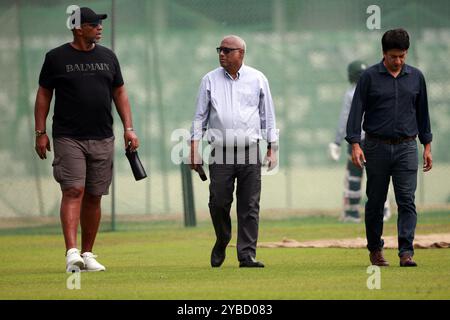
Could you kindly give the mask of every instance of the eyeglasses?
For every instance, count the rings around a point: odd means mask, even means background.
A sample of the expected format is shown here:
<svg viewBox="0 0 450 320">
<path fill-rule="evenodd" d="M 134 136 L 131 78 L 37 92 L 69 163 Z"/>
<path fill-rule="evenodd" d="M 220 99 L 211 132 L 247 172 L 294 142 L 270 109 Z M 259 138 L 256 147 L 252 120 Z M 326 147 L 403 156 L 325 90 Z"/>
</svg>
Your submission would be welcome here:
<svg viewBox="0 0 450 320">
<path fill-rule="evenodd" d="M 85 23 L 82 25 L 87 25 L 91 27 L 92 28 L 97 28 L 102 25 L 102 21 L 100 19 L 100 21 L 93 23 Z"/>
<path fill-rule="evenodd" d="M 224 54 L 228 54 L 232 51 L 236 50 L 240 50 L 240 48 L 235 48 L 221 47 L 217 47 L 216 50 L 219 55 L 223 50 Z"/>
</svg>

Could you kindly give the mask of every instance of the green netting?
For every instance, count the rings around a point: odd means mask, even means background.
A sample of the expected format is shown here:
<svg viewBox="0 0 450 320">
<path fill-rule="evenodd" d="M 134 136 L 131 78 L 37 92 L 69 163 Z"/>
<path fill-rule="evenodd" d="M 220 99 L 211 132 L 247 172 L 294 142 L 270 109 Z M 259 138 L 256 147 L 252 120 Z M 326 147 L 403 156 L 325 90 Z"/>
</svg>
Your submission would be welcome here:
<svg viewBox="0 0 450 320">
<path fill-rule="evenodd" d="M 402 26 L 410 32 L 412 44 L 407 62 L 422 69 L 427 79 L 434 140 L 433 144 L 434 170 L 425 176 L 419 174 L 418 204 L 433 206 L 447 205 L 450 200 L 449 182 L 450 178 L 450 68 L 448 61 L 450 54 L 450 3 L 446 1 L 377 1 L 381 11 L 381 30 L 368 30 L 366 26 L 367 8 L 372 1 L 350 0 L 331 1 L 293 0 L 171 0 L 133 1 L 115 0 L 78 3 L 109 14 L 109 19 L 105 21 L 102 44 L 111 47 L 112 43 L 119 59 L 133 109 L 134 125 L 141 141 L 140 155 L 151 178 L 135 183 L 122 149 L 122 126 L 116 114 L 115 209 L 118 215 L 155 217 L 174 215 L 182 219 L 182 187 L 179 166 L 171 161 L 171 150 L 178 141 L 171 141 L 171 133 L 177 129 L 189 129 L 194 110 L 198 86 L 203 75 L 219 65 L 215 48 L 225 34 L 238 34 L 247 41 L 246 63 L 264 72 L 269 80 L 276 107 L 278 125 L 281 131 L 280 170 L 276 175 L 263 177 L 262 211 L 272 209 L 333 210 L 340 211 L 344 170 L 345 156 L 336 164 L 327 157 L 327 144 L 333 140 L 344 91 L 348 85 L 346 73 L 347 63 L 359 58 L 373 65 L 381 59 L 380 37 L 387 29 Z M 40 70 L 46 51 L 71 40 L 71 34 L 66 28 L 66 9 L 73 1 L 4 1 L 0 3 L 0 62 L 1 66 L 0 79 L 0 217 L 28 218 L 33 217 L 56 217 L 59 213 L 60 190 L 52 176 L 52 153 L 47 161 L 40 161 L 34 152 L 34 102 Z M 207 213 L 208 185 L 194 177 L 196 207 L 200 213 Z M 107 217 L 111 212 L 111 196 L 104 198 L 103 211 Z M 114 26 L 112 16 L 113 2 L 115 6 Z M 51 115 L 46 128 L 51 129 Z"/>
</svg>

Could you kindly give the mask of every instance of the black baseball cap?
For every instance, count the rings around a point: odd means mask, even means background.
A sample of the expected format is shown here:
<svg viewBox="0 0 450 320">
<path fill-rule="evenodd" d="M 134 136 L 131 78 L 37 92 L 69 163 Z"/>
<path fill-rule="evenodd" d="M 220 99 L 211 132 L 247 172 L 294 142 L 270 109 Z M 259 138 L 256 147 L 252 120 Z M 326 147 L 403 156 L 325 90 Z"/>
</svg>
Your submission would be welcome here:
<svg viewBox="0 0 450 320">
<path fill-rule="evenodd" d="M 76 8 L 72 13 L 72 15 L 67 22 L 67 26 L 71 31 L 75 28 L 79 28 L 81 24 L 88 23 L 101 23 L 101 20 L 103 20 L 107 18 L 107 14 L 98 14 L 96 13 L 91 9 L 87 7 L 84 7 L 80 8 Z"/>
<path fill-rule="evenodd" d="M 107 14 L 98 14 L 96 13 L 91 9 L 87 7 L 81 7 L 80 10 L 80 22 L 81 24 L 86 23 L 94 23 L 98 22 L 107 18 Z"/>
</svg>

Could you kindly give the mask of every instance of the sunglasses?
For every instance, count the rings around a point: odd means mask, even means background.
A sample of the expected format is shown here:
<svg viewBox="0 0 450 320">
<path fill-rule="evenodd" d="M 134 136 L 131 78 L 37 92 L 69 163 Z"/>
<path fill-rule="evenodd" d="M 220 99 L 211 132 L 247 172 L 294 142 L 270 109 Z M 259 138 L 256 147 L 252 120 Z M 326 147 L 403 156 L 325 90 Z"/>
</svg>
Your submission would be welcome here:
<svg viewBox="0 0 450 320">
<path fill-rule="evenodd" d="M 102 21 L 100 19 L 100 21 L 93 23 L 85 23 L 82 25 L 87 25 L 91 27 L 92 28 L 96 28 L 101 25 L 102 25 Z"/>
<path fill-rule="evenodd" d="M 236 50 L 240 50 L 240 48 L 235 48 L 221 47 L 217 47 L 216 50 L 219 55 L 223 50 L 224 54 L 228 54 L 232 51 Z"/>
</svg>

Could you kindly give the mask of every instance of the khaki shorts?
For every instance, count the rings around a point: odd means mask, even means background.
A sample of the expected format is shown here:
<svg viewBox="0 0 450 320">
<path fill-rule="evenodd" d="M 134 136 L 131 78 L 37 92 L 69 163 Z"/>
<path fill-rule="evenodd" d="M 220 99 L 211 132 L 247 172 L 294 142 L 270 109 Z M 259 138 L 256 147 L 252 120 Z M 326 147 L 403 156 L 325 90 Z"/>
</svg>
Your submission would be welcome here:
<svg viewBox="0 0 450 320">
<path fill-rule="evenodd" d="M 98 140 L 78 140 L 65 137 L 60 138 L 55 138 L 53 142 L 54 148 L 53 174 L 55 179 L 60 185 L 63 191 L 71 187 L 84 188 L 86 192 L 92 195 L 107 195 L 112 178 L 114 143 L 114 137 Z"/>
</svg>

